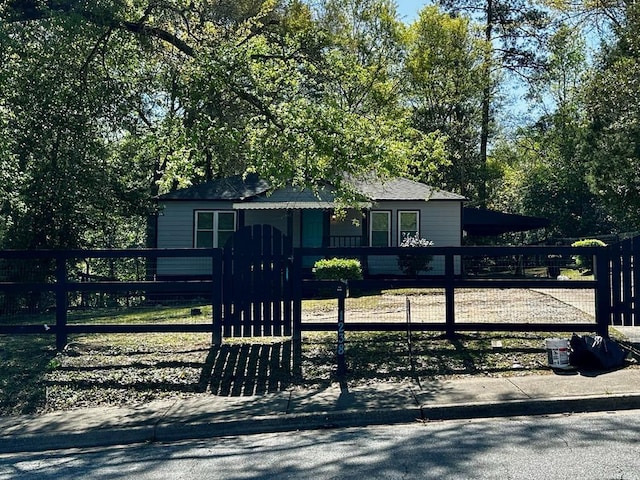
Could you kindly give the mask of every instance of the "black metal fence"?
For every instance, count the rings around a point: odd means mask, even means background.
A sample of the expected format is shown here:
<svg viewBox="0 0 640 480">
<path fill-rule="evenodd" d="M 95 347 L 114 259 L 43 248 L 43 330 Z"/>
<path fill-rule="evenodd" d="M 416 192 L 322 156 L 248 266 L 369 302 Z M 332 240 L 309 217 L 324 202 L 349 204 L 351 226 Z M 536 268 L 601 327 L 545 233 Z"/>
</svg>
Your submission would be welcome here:
<svg viewBox="0 0 640 480">
<path fill-rule="evenodd" d="M 397 259 L 409 252 L 407 248 L 362 248 L 295 249 L 284 277 L 290 283 L 292 303 L 291 322 L 293 340 L 300 340 L 304 331 L 335 330 L 339 317 L 346 331 L 403 331 L 409 321 L 413 330 L 442 331 L 449 335 L 462 331 L 592 331 L 606 336 L 609 324 L 619 315 L 626 324 L 638 324 L 635 303 L 638 279 L 635 257 L 638 241 L 627 248 L 579 247 L 429 247 L 410 251 L 415 258 L 429 257 L 429 268 L 408 275 Z M 225 288 L 222 249 L 174 249 L 170 250 L 0 251 L 0 334 L 50 333 L 55 335 L 57 349 L 64 348 L 69 334 L 86 333 L 171 332 L 211 332 L 214 344 L 222 343 L 226 310 L 233 312 L 234 306 L 224 308 Z M 340 297 L 335 283 L 314 281 L 304 258 L 339 257 L 360 259 L 365 269 L 365 279 L 349 282 L 346 301 L 335 302 Z M 541 311 L 535 299 L 523 294 L 517 299 L 533 313 L 514 315 L 514 293 L 532 292 L 547 299 L 545 305 L 571 306 L 577 293 L 586 299 L 578 310 L 586 315 L 578 319 L 566 315 L 567 310 Z M 156 321 L 152 311 L 166 306 L 182 306 L 187 313 L 168 320 Z M 592 272 L 578 272 L 571 266 L 573 257 L 578 254 L 593 258 Z M 160 278 L 156 275 L 160 261 L 180 266 L 181 275 Z M 122 319 L 119 313 L 134 309 L 152 313 L 132 321 Z M 191 261 L 209 274 L 191 278 L 183 274 Z M 382 312 L 371 304 L 382 300 L 390 305 L 391 313 Z M 626 291 L 619 282 L 631 285 Z M 575 272 L 573 277 L 562 273 Z M 468 312 L 477 312 L 472 319 Z M 341 314 L 339 304 L 345 305 Z"/>
</svg>

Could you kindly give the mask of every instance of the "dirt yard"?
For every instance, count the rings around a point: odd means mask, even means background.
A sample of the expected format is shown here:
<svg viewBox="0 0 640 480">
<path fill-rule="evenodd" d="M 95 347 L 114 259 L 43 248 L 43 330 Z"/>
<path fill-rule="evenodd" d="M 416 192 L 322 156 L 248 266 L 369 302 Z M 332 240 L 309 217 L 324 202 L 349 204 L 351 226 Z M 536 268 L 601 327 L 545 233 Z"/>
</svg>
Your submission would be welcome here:
<svg viewBox="0 0 640 480">
<path fill-rule="evenodd" d="M 592 289 L 571 290 L 561 289 L 460 289 L 455 291 L 455 318 L 457 322 L 564 323 L 594 323 L 595 297 Z M 371 322 L 405 322 L 410 311 L 410 322 L 445 322 L 445 297 L 443 289 L 427 289 L 408 294 L 384 293 L 376 297 L 355 297 L 346 299 L 346 321 Z M 337 300 L 309 302 L 303 305 L 303 322 L 335 322 L 337 318 Z"/>
</svg>

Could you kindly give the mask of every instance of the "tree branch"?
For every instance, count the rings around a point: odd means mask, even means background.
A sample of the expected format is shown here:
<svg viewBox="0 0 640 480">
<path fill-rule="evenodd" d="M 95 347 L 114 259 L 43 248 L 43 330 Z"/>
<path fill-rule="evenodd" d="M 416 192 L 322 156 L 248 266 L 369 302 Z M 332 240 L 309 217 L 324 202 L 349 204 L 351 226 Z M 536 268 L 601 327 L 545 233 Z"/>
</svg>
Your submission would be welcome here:
<svg viewBox="0 0 640 480">
<path fill-rule="evenodd" d="M 145 24 L 146 15 L 138 22 L 119 20 L 114 17 L 104 17 L 88 10 L 74 8 L 74 2 L 70 0 L 58 1 L 54 2 L 50 1 L 43 5 L 33 0 L 12 0 L 8 6 L 7 23 L 15 23 L 28 22 L 52 18 L 57 15 L 74 13 L 92 24 L 109 28 L 118 28 L 139 35 L 156 38 L 166 42 L 173 46 L 183 53 L 191 57 L 195 55 L 193 47 L 177 36 L 162 28 Z"/>
<path fill-rule="evenodd" d="M 125 21 L 116 23 L 116 26 L 137 34 L 150 37 L 154 37 L 164 41 L 170 44 L 186 55 L 191 57 L 195 56 L 195 50 L 189 44 L 173 34 L 165 30 L 158 27 L 154 27 L 134 22 Z"/>
</svg>

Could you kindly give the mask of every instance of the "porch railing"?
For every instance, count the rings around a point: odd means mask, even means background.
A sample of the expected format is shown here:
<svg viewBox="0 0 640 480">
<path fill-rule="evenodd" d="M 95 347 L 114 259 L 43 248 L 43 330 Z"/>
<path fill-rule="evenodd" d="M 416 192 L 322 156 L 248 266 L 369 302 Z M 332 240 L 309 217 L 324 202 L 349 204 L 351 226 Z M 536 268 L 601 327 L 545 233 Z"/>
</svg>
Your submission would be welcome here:
<svg viewBox="0 0 640 480">
<path fill-rule="evenodd" d="M 329 237 L 330 243 L 330 247 L 357 247 L 366 246 L 366 241 L 365 237 L 358 235 L 334 235 Z"/>
</svg>

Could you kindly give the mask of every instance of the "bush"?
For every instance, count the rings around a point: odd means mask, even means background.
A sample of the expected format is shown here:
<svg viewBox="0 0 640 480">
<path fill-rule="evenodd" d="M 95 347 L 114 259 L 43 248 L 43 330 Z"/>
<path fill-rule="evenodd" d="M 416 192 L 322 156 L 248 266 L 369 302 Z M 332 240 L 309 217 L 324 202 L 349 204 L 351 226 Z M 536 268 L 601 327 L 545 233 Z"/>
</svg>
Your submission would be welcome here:
<svg viewBox="0 0 640 480">
<path fill-rule="evenodd" d="M 316 279 L 321 280 L 357 280 L 362 279 L 362 268 L 359 260 L 355 259 L 335 258 L 330 259 L 322 259 L 315 262 L 313 271 Z"/>
<path fill-rule="evenodd" d="M 577 267 L 582 270 L 591 271 L 593 270 L 593 257 L 590 255 L 579 255 L 581 254 L 572 256 L 572 257 L 575 262 Z M 594 239 L 585 239 L 583 240 L 577 241 L 571 244 L 572 247 L 603 247 L 607 245 L 600 240 Z"/>
<path fill-rule="evenodd" d="M 433 268 L 429 265 L 434 257 L 431 255 L 407 253 L 398 256 L 398 265 L 404 274 L 411 276 L 417 276 L 419 272 L 425 272 L 430 270 Z M 408 235 L 404 237 L 400 245 L 402 247 L 426 247 L 433 246 L 433 241 L 421 238 L 417 234 L 414 236 Z"/>
</svg>

